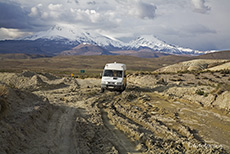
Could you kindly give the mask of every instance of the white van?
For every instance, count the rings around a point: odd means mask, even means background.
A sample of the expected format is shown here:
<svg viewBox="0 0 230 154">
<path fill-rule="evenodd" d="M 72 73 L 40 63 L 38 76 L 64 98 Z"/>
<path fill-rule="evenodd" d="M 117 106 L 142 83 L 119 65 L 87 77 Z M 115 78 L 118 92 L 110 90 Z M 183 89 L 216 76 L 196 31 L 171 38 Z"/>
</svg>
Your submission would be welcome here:
<svg viewBox="0 0 230 154">
<path fill-rule="evenodd" d="M 124 64 L 113 62 L 115 63 L 109 63 L 105 65 L 104 70 L 102 75 L 101 84 L 101 92 L 104 92 L 105 89 L 120 91 L 122 91 L 121 92 L 125 90 L 127 82 L 126 79 L 126 65 Z"/>
</svg>

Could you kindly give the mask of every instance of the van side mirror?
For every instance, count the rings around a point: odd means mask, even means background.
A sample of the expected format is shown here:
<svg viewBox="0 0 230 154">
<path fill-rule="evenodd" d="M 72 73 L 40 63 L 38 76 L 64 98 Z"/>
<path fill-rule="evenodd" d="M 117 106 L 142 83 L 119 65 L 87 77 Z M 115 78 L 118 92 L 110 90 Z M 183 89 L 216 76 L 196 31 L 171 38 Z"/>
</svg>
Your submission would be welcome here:
<svg viewBox="0 0 230 154">
<path fill-rule="evenodd" d="M 126 78 L 126 75 L 123 76 Z"/>
</svg>

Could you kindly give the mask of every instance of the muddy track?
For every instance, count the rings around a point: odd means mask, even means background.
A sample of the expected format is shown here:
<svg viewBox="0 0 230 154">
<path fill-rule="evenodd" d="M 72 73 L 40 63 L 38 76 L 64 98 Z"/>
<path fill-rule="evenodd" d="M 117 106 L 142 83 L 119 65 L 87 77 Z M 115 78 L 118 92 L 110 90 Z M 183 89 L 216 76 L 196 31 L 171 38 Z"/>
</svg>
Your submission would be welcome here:
<svg viewBox="0 0 230 154">
<path fill-rule="evenodd" d="M 230 115 L 215 109 L 204 107 L 196 103 L 186 101 L 182 99 L 175 99 L 167 96 L 163 96 L 149 88 L 138 86 L 130 82 L 126 90 L 122 93 L 107 91 L 101 95 L 100 91 L 100 80 L 94 79 L 87 79 L 83 80 L 79 79 L 67 78 L 60 79 L 56 78 L 48 79 L 44 76 L 33 75 L 32 73 L 31 77 L 36 80 L 35 84 L 28 87 L 34 87 L 34 91 L 30 92 L 21 91 L 17 90 L 15 94 L 11 88 L 13 98 L 8 100 L 14 101 L 16 96 L 21 98 L 21 103 L 18 99 L 16 104 L 21 104 L 21 106 L 13 106 L 11 110 L 16 111 L 3 118 L 1 122 L 2 126 L 0 140 L 3 146 L 0 145 L 0 153 L 52 153 L 86 154 L 119 153 L 123 154 L 130 153 L 210 153 L 230 153 L 230 135 L 229 131 L 230 119 Z M 17 121 L 14 119 L 22 119 L 26 119 Z M 26 96 L 31 98 L 27 100 Z M 10 134 L 14 134 L 13 138 Z M 28 106 L 29 102 L 31 106 Z"/>
<path fill-rule="evenodd" d="M 113 137 L 109 139 L 114 146 L 115 146 L 119 153 L 137 153 L 136 147 L 134 143 L 121 131 L 118 129 L 113 125 L 111 123 L 108 117 L 107 112 L 106 112 L 102 109 L 101 108 L 101 113 L 104 125 L 111 134 L 111 137 Z"/>
<path fill-rule="evenodd" d="M 71 132 L 74 130 L 74 116 L 76 112 L 76 109 L 74 108 L 56 107 L 55 110 L 51 116 L 50 120 L 49 118 L 49 123 L 47 123 L 47 129 L 45 133 L 41 134 L 40 135 L 36 140 L 32 141 L 30 147 L 34 147 L 32 148 L 24 151 L 24 153 L 75 153 L 77 150 L 74 148 L 78 147 L 74 145 L 74 136 L 75 132 Z"/>
<path fill-rule="evenodd" d="M 55 112 L 51 116 L 47 130 L 45 134 L 35 141 L 37 148 L 34 148 L 25 153 L 41 153 L 41 151 L 45 153 L 104 153 L 108 152 L 117 153 L 138 153 L 136 146 L 133 141 L 129 138 L 121 131 L 111 124 L 106 112 L 104 110 L 103 104 L 102 104 L 95 100 L 99 98 L 107 97 L 106 94 L 100 97 L 99 88 L 90 89 L 82 87 L 80 92 L 78 91 L 70 93 L 69 94 L 68 89 L 61 89 L 57 91 L 54 90 L 50 91 L 46 91 L 45 95 L 49 96 L 48 99 L 52 101 L 56 108 Z M 67 98 L 69 99 L 67 104 L 66 102 Z M 119 95 L 119 93 L 115 93 L 113 94 Z M 92 94 L 92 96 L 88 96 Z"/>
<path fill-rule="evenodd" d="M 48 149 L 52 149 L 51 153 L 74 153 L 76 147 L 74 144 L 74 136 L 75 132 L 71 132 L 74 130 L 74 116 L 76 112 L 76 109 L 74 108 L 68 108 L 60 112 L 55 112 L 50 121 L 50 123 L 48 127 L 48 134 L 47 147 Z"/>
<path fill-rule="evenodd" d="M 109 118 L 110 123 L 123 132 L 136 143 L 136 147 L 139 151 L 149 153 L 162 152 L 175 153 L 183 153 L 187 152 L 191 153 L 195 153 L 202 151 L 206 153 L 210 152 L 225 153 L 223 146 L 229 143 L 227 132 L 220 132 L 223 130 L 215 130 L 217 134 L 223 133 L 221 136 L 227 135 L 225 139 L 221 139 L 222 145 L 217 144 L 218 138 L 212 133 L 210 129 L 201 129 L 201 127 L 211 127 L 205 123 L 197 120 L 200 119 L 207 119 L 207 115 L 211 119 L 216 122 L 221 119 L 217 118 L 222 116 L 217 113 L 208 111 L 199 107 L 195 104 L 188 104 L 184 102 L 170 100 L 159 95 L 146 92 L 124 92 L 123 94 L 119 95 L 108 93 L 104 97 L 103 94 L 99 100 L 100 106 L 107 113 L 103 113 Z M 222 127 L 227 127 L 230 121 L 226 119 L 218 123 Z M 216 140 L 217 141 L 210 141 L 209 137 Z M 202 131 L 199 132 L 197 128 Z M 178 106 L 178 108 L 174 107 Z"/>
</svg>

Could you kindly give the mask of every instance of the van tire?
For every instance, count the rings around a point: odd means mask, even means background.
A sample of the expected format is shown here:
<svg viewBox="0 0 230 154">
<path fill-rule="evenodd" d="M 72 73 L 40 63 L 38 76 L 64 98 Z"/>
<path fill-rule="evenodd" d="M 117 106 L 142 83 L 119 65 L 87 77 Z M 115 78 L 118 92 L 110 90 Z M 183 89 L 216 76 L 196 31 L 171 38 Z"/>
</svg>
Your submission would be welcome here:
<svg viewBox="0 0 230 154">
<path fill-rule="evenodd" d="M 126 87 L 126 85 L 122 87 L 122 91 L 125 91 Z"/>
<path fill-rule="evenodd" d="M 104 93 L 105 89 L 103 88 L 102 87 L 100 93 Z"/>
</svg>

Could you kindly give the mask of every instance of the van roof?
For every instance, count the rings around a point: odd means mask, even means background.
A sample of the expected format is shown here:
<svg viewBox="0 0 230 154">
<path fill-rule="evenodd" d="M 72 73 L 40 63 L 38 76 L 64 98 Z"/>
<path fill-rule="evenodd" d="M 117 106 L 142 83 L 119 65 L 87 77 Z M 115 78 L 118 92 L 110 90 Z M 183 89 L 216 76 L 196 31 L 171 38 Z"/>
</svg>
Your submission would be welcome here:
<svg viewBox="0 0 230 154">
<path fill-rule="evenodd" d="M 105 65 L 104 69 L 108 69 L 117 70 L 126 70 L 126 65 L 121 63 L 117 63 L 115 62 L 113 63 L 109 63 Z"/>
</svg>

